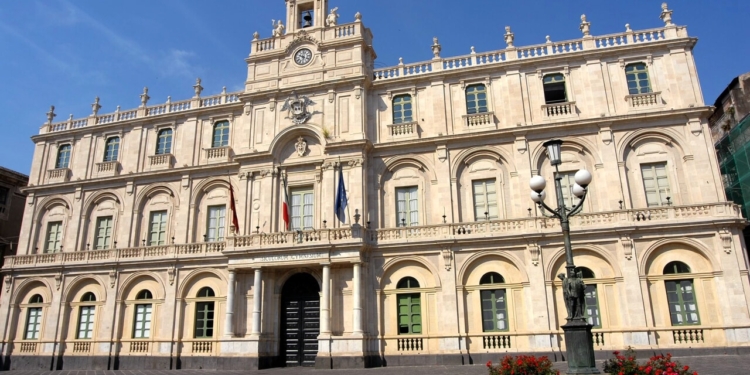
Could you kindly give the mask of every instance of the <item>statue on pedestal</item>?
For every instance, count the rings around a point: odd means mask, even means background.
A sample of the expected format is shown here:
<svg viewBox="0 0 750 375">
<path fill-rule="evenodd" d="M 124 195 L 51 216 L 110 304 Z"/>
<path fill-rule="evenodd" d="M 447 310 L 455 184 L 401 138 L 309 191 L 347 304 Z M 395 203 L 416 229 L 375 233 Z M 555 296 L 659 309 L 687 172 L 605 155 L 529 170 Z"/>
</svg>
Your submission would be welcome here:
<svg viewBox="0 0 750 375">
<path fill-rule="evenodd" d="M 280 37 L 284 34 L 285 28 L 284 24 L 283 24 L 282 20 L 278 20 L 278 23 L 277 21 L 272 19 L 272 24 L 274 27 L 272 32 L 272 36 L 275 37 Z"/>
<path fill-rule="evenodd" d="M 330 12 L 327 16 L 326 21 L 326 26 L 330 27 L 335 26 L 337 25 L 337 21 L 339 17 L 339 14 L 337 14 L 338 7 L 335 7 L 330 10 Z"/>
<path fill-rule="evenodd" d="M 585 284 L 583 281 L 582 275 L 579 271 L 574 277 L 566 277 L 565 274 L 559 274 L 558 277 L 562 282 L 564 300 L 567 312 L 568 313 L 567 320 L 581 320 L 585 319 L 584 313 L 585 303 Z"/>
</svg>

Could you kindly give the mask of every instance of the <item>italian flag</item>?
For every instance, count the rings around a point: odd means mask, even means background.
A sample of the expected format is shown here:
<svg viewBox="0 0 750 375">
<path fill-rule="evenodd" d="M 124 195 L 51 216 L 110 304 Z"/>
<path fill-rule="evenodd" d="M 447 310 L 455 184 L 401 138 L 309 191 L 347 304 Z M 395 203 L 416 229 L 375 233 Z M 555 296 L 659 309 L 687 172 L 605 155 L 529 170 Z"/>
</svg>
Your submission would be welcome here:
<svg viewBox="0 0 750 375">
<path fill-rule="evenodd" d="M 287 188 L 285 179 L 282 177 L 283 190 L 282 215 L 285 225 L 285 229 L 289 231 L 290 220 L 288 198 Z"/>
</svg>

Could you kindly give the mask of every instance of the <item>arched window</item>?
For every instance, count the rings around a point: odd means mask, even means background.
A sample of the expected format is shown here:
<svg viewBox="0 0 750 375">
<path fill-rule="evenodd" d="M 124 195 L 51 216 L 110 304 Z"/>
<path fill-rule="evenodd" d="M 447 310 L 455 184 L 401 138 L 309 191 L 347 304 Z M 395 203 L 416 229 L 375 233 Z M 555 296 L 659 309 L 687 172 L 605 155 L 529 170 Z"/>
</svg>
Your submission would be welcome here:
<svg viewBox="0 0 750 375">
<path fill-rule="evenodd" d="M 120 137 L 112 137 L 106 141 L 104 157 L 104 162 L 118 161 L 120 142 Z"/>
<path fill-rule="evenodd" d="M 411 277 L 404 277 L 399 281 L 397 285 L 397 289 L 419 288 L 420 286 L 418 282 L 415 278 Z"/>
<path fill-rule="evenodd" d="M 66 144 L 59 147 L 56 161 L 56 169 L 67 168 L 69 167 L 70 157 L 72 147 L 70 144 Z"/>
<path fill-rule="evenodd" d="M 79 307 L 79 314 L 77 335 L 76 339 L 92 339 L 93 335 L 95 312 L 96 306 L 84 305 Z M 96 296 L 91 292 L 87 292 L 81 297 L 81 302 L 96 302 Z"/>
<path fill-rule="evenodd" d="M 481 277 L 480 281 L 480 285 L 493 284 L 498 284 L 505 283 L 503 276 L 496 272 L 488 272 Z"/>
<path fill-rule="evenodd" d="M 665 281 L 665 285 L 671 321 L 673 326 L 690 325 L 699 325 L 700 321 L 693 281 L 692 279 L 683 279 L 681 280 L 669 280 Z M 685 263 L 678 261 L 672 261 L 666 265 L 663 271 L 664 275 L 671 275 L 692 273 L 690 267 Z"/>
<path fill-rule="evenodd" d="M 139 339 L 148 338 L 150 337 L 150 331 L 152 319 L 152 304 L 149 303 L 145 304 L 135 304 L 135 313 L 133 331 L 133 338 Z M 137 300 L 150 300 L 154 298 L 152 294 L 149 290 L 145 289 L 139 292 L 136 297 Z"/>
<path fill-rule="evenodd" d="M 482 319 L 482 327 L 484 332 L 489 332 L 506 331 L 509 329 L 508 320 L 508 307 L 506 289 L 484 289 L 480 291 Z M 479 284 L 484 285 L 502 284 L 505 283 L 504 277 L 500 274 L 496 272 L 488 272 L 481 277 Z"/>
<path fill-rule="evenodd" d="M 196 304 L 194 338 L 209 338 L 213 337 L 214 325 L 215 305 L 214 301 L 198 301 Z M 198 291 L 197 298 L 206 298 L 215 297 L 214 291 L 208 287 L 203 287 Z"/>
<path fill-rule="evenodd" d="M 488 111 L 487 100 L 487 92 L 485 84 L 475 84 L 467 87 L 465 92 L 466 98 L 467 114 L 484 113 Z"/>
<path fill-rule="evenodd" d="M 137 300 L 152 299 L 153 299 L 153 295 L 152 294 L 149 290 L 145 289 L 139 292 L 136 297 Z"/>
<path fill-rule="evenodd" d="M 632 95 L 652 92 L 647 66 L 643 63 L 635 63 L 631 64 L 628 64 L 625 68 L 626 77 L 628 86 L 629 94 Z"/>
<path fill-rule="evenodd" d="M 421 313 L 421 298 L 420 293 L 405 293 L 397 295 L 398 315 L 398 334 L 422 334 Z M 417 280 L 412 277 L 403 277 L 397 284 L 397 289 L 419 288 L 420 286 Z"/>
<path fill-rule="evenodd" d="M 214 124 L 213 131 L 213 137 L 212 146 L 213 148 L 222 147 L 228 146 L 229 138 L 229 133 L 230 127 L 228 121 L 221 121 Z"/>
<path fill-rule="evenodd" d="M 543 80 L 543 84 L 545 100 L 545 104 L 551 104 L 567 102 L 567 97 L 565 83 L 565 79 L 563 75 L 558 73 L 559 74 L 551 74 L 544 76 Z"/>
<path fill-rule="evenodd" d="M 678 261 L 672 261 L 666 265 L 663 271 L 664 275 L 670 274 L 691 273 L 690 267 L 686 264 L 682 262 Z"/>
<path fill-rule="evenodd" d="M 600 311 L 598 300 L 598 292 L 597 285 L 592 283 L 586 283 L 585 294 L 584 298 L 585 306 L 584 312 L 588 323 L 594 326 L 594 328 L 601 328 L 602 324 Z M 580 274 L 583 279 L 595 279 L 596 277 L 594 272 L 590 269 L 586 267 L 576 267 L 575 270 L 576 274 Z"/>
<path fill-rule="evenodd" d="M 399 95 L 393 98 L 392 106 L 393 112 L 393 124 L 408 123 L 413 121 L 412 99 L 411 95 Z"/>
<path fill-rule="evenodd" d="M 36 306 L 27 308 L 26 328 L 24 332 L 24 340 L 32 340 L 39 339 L 40 329 L 41 329 L 42 307 L 40 306 Z M 28 304 L 39 304 L 43 303 L 43 299 L 41 295 L 35 294 L 29 299 Z"/>
<path fill-rule="evenodd" d="M 171 153 L 172 139 L 173 132 L 172 129 L 163 129 L 158 132 L 158 135 L 156 153 L 158 155 L 163 154 L 167 154 Z"/>
</svg>

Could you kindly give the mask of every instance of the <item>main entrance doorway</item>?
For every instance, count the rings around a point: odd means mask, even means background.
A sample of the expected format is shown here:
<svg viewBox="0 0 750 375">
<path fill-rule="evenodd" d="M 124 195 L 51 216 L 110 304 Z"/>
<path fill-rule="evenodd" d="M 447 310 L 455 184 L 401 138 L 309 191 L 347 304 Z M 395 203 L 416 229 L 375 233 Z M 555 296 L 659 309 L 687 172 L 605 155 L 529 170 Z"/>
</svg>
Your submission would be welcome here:
<svg viewBox="0 0 750 375">
<path fill-rule="evenodd" d="M 281 346 L 280 351 L 287 367 L 302 366 L 314 366 L 318 348 L 317 338 L 320 331 L 319 325 L 320 319 L 320 299 L 318 282 L 311 275 L 304 273 L 298 273 L 289 278 L 283 286 L 282 293 Z"/>
</svg>

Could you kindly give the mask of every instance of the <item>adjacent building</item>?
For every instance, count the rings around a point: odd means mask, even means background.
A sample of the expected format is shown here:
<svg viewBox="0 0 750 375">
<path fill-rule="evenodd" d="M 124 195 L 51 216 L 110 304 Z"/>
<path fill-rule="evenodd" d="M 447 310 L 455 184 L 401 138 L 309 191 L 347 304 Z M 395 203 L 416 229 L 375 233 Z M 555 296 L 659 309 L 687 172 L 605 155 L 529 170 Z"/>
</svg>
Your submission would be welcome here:
<svg viewBox="0 0 750 375">
<path fill-rule="evenodd" d="M 140 107 L 101 115 L 97 98 L 88 117 L 56 122 L 53 108 L 37 136 L 18 254 L 5 260 L 0 309 L 0 333 L 5 367 L 16 369 L 254 368 L 307 365 L 329 368 L 406 365 L 483 363 L 509 353 L 547 354 L 558 360 L 566 345 L 560 328 L 566 317 L 558 275 L 565 263 L 560 223 L 541 215 L 530 200 L 529 178 L 538 174 L 551 181 L 553 172 L 541 143 L 553 138 L 563 139 L 562 192 L 566 205 L 576 204 L 571 174 L 585 167 L 594 177 L 583 212 L 571 221 L 575 260 L 587 280 L 586 315 L 601 353 L 630 346 L 640 349 L 730 351 L 750 345 L 750 287 L 742 231 L 746 223 L 737 205 L 726 201 L 708 122 L 711 108 L 704 103 L 692 52 L 697 40 L 672 22 L 672 11 L 662 5 L 662 27 L 593 37 L 591 21 L 581 18 L 582 39 L 515 47 L 512 29 L 504 30 L 505 49 L 443 58 L 439 39 L 425 45 L 433 59 L 375 70 L 376 50 L 360 14 L 339 16 L 326 0 L 276 0 L 287 21 L 275 24 L 270 38 L 253 34 L 244 91 L 205 96 L 199 79 L 191 99 L 154 104 L 144 89 Z M 337 212 L 337 192 L 343 182 L 347 207 Z"/>
<path fill-rule="evenodd" d="M 19 241 L 19 234 L 21 230 L 21 223 L 23 218 L 25 205 L 26 195 L 22 190 L 28 183 L 28 176 L 6 168 L 0 167 L 0 254 L 4 258 L 0 260 L 1 265 L 5 256 L 14 255 Z"/>
</svg>

